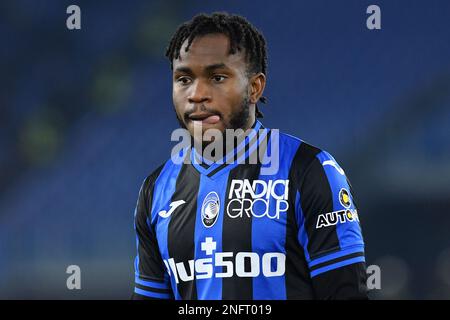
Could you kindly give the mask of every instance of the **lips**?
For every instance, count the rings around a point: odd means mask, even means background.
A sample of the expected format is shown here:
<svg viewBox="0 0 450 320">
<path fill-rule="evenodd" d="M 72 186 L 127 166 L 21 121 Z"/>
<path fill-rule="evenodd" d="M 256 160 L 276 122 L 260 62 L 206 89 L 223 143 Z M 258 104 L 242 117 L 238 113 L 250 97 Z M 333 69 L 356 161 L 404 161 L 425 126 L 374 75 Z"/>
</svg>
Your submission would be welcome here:
<svg viewBox="0 0 450 320">
<path fill-rule="evenodd" d="M 193 121 L 195 125 L 196 124 L 215 124 L 219 122 L 220 120 L 220 116 L 210 113 L 194 113 L 188 116 L 189 120 Z"/>
</svg>

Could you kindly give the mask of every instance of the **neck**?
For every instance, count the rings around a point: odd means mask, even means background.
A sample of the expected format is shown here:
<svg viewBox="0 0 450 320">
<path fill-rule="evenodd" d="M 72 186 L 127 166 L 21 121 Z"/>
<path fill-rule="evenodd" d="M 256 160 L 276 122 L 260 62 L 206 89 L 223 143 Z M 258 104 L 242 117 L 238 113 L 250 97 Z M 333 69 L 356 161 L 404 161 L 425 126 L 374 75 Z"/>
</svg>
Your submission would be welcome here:
<svg viewBox="0 0 450 320">
<path fill-rule="evenodd" d="M 227 132 L 222 132 L 221 138 L 216 141 L 214 140 L 201 143 L 194 143 L 195 149 L 199 150 L 201 149 L 203 158 L 209 161 L 214 162 L 219 160 L 226 156 L 228 153 L 233 151 L 252 131 L 251 129 L 255 127 L 257 119 L 253 116 L 251 121 L 249 118 L 249 121 L 245 128 L 241 128 Z"/>
</svg>

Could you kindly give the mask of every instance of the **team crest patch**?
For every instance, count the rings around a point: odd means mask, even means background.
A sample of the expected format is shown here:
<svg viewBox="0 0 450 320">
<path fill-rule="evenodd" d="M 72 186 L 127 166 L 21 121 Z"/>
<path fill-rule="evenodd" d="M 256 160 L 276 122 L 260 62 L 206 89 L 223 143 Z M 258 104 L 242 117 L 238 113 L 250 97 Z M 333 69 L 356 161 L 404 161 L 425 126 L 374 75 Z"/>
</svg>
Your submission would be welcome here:
<svg viewBox="0 0 450 320">
<path fill-rule="evenodd" d="M 349 193 L 346 188 L 342 188 L 340 191 L 339 196 L 339 200 L 342 205 L 346 208 L 350 208 L 351 204 Z"/>
<path fill-rule="evenodd" d="M 203 225 L 208 228 L 213 226 L 217 220 L 219 214 L 220 206 L 220 200 L 216 192 L 211 192 L 207 194 L 207 195 L 204 199 L 201 210 L 201 217 Z"/>
</svg>

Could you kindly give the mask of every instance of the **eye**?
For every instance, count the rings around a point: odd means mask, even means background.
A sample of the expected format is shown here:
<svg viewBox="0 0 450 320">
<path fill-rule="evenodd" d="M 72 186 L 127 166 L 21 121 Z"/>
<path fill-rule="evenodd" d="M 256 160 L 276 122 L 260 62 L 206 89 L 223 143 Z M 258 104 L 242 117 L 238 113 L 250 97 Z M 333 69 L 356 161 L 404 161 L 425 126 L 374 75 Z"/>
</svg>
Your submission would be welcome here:
<svg viewBox="0 0 450 320">
<path fill-rule="evenodd" d="M 222 75 L 214 75 L 212 78 L 214 82 L 219 83 L 223 82 L 227 77 Z"/>
<path fill-rule="evenodd" d="M 190 83 L 191 81 L 191 79 L 190 78 L 186 76 L 183 76 L 178 78 L 177 77 L 176 82 L 182 85 L 186 85 Z"/>
</svg>

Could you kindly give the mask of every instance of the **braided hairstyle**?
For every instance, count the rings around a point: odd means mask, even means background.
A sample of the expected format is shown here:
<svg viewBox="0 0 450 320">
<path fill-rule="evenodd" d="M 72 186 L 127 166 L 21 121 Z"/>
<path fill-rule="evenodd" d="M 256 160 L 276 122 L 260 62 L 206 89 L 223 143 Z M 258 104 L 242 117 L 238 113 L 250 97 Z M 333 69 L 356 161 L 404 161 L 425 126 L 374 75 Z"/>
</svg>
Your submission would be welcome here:
<svg viewBox="0 0 450 320">
<path fill-rule="evenodd" d="M 267 63 L 267 55 L 266 42 L 264 36 L 246 19 L 242 16 L 219 12 L 210 15 L 204 14 L 199 14 L 195 16 L 190 20 L 180 25 L 171 39 L 166 51 L 165 56 L 169 59 L 172 70 L 173 68 L 173 60 L 179 58 L 182 45 L 187 39 L 186 53 L 188 51 L 193 40 L 197 37 L 209 34 L 219 33 L 224 34 L 230 39 L 230 50 L 229 54 L 234 54 L 238 51 L 245 50 L 245 57 L 247 61 L 247 74 L 252 75 L 260 72 L 266 75 Z M 262 119 L 263 115 L 256 104 L 256 117 Z M 259 100 L 263 103 L 267 103 L 267 98 L 262 96 Z"/>
</svg>

